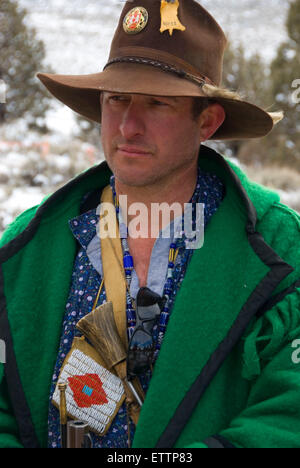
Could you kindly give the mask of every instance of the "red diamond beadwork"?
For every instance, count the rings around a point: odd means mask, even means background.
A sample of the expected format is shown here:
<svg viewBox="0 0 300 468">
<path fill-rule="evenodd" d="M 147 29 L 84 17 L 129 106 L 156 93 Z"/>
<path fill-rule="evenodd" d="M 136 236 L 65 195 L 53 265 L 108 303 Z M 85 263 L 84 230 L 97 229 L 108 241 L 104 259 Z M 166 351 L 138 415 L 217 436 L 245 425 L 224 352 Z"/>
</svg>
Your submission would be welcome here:
<svg viewBox="0 0 300 468">
<path fill-rule="evenodd" d="M 74 400 L 78 406 L 78 407 L 82 408 L 84 407 L 88 408 L 94 405 L 102 405 L 108 403 L 107 396 L 103 388 L 101 380 L 97 374 L 87 374 L 83 375 L 76 375 L 68 378 L 69 383 L 72 391 Z"/>
</svg>

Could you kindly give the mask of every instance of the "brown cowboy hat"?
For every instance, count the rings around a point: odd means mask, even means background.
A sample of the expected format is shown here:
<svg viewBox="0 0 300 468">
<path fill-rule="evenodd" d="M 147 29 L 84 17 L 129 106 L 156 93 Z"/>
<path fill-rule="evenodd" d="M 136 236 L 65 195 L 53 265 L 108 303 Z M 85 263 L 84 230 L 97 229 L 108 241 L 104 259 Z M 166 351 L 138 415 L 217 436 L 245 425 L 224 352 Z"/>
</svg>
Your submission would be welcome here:
<svg viewBox="0 0 300 468">
<path fill-rule="evenodd" d="M 194 0 L 129 0 L 124 7 L 112 43 L 108 61 L 102 72 L 88 75 L 63 75 L 38 73 L 37 76 L 53 95 L 76 112 L 95 122 L 101 122 L 100 91 L 161 96 L 186 96 L 212 100 L 221 104 L 226 111 L 226 120 L 213 136 L 213 139 L 237 139 L 261 137 L 269 133 L 277 121 L 281 119 L 281 114 L 271 114 L 256 106 L 242 100 L 237 94 L 219 87 L 222 77 L 223 56 L 227 41 L 222 29 L 210 14 Z"/>
</svg>

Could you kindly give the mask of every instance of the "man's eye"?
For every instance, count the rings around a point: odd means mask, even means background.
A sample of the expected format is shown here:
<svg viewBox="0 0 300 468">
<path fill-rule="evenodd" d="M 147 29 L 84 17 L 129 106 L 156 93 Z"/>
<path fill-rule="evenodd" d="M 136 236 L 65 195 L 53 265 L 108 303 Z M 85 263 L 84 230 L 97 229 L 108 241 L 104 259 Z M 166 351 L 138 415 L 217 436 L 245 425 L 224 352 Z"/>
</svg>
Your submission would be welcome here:
<svg viewBox="0 0 300 468">
<path fill-rule="evenodd" d="M 153 105 L 160 106 L 168 106 L 168 102 L 167 104 L 166 102 L 155 99 L 153 99 L 152 102 Z"/>
<path fill-rule="evenodd" d="M 127 100 L 126 96 L 116 95 L 112 95 L 114 96 L 109 96 L 109 101 L 114 102 L 122 102 Z"/>
</svg>

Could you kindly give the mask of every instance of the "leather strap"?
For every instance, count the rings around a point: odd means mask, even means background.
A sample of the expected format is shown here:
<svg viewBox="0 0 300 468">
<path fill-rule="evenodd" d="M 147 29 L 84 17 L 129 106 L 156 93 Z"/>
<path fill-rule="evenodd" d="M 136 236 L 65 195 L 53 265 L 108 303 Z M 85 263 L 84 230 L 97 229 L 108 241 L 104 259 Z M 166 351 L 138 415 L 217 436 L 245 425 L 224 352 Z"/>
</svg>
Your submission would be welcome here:
<svg viewBox="0 0 300 468">
<path fill-rule="evenodd" d="M 100 217 L 106 217 L 100 225 L 100 236 L 102 263 L 104 275 L 104 282 L 107 300 L 112 302 L 114 315 L 115 320 L 120 338 L 126 350 L 128 347 L 128 343 L 126 329 L 126 281 L 123 266 L 123 256 L 118 224 L 116 220 L 115 210 L 110 209 L 114 206 L 113 201 L 112 191 L 110 186 L 106 186 L 102 192 L 101 199 L 101 212 Z M 107 228 L 107 235 L 104 238 L 102 226 Z M 105 204 L 111 204 L 107 206 L 107 211 Z"/>
</svg>

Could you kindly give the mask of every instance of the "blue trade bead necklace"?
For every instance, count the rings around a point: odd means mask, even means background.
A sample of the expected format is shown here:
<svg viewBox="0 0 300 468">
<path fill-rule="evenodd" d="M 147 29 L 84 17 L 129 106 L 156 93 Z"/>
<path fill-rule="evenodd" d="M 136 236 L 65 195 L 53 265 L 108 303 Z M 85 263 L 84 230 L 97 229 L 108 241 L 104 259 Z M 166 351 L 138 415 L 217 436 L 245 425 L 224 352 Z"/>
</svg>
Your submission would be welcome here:
<svg viewBox="0 0 300 468">
<path fill-rule="evenodd" d="M 155 351 L 154 356 L 154 361 L 158 355 L 166 329 L 169 318 L 169 300 L 174 290 L 174 281 L 173 274 L 179 249 L 178 243 L 181 239 L 177 238 L 175 242 L 171 242 L 169 250 L 168 268 L 167 271 L 166 278 L 163 290 L 163 294 L 166 298 L 165 304 L 159 318 Z M 130 253 L 127 239 L 128 229 L 127 227 L 125 235 L 123 230 L 120 229 L 121 242 L 123 251 L 123 263 L 127 285 L 126 298 L 126 307 L 128 330 L 128 336 L 129 342 L 135 329 L 136 323 L 136 314 L 132 299 L 129 292 L 132 278 L 132 272 L 134 268 L 133 259 Z M 120 209 L 117 195 L 115 189 L 115 180 L 114 176 L 111 176 L 110 182 L 112 190 L 114 203 L 117 217 L 120 227 L 122 220 L 122 215 Z M 191 201 L 197 200 L 199 189 L 199 183 L 197 183 L 196 191 Z M 183 229 L 183 216 L 182 218 L 181 228 Z"/>
<path fill-rule="evenodd" d="M 135 327 L 136 320 L 135 311 L 130 294 L 130 288 L 132 277 L 132 272 L 134 268 L 133 262 L 133 258 L 130 253 L 127 241 L 126 235 L 128 235 L 128 228 L 126 228 L 126 233 L 124 237 L 120 231 L 122 249 L 123 253 L 123 264 L 127 286 L 126 291 L 126 307 L 127 323 L 127 327 L 128 339 L 130 340 Z M 117 219 L 120 227 L 122 220 L 118 198 L 116 195 L 115 189 L 114 176 L 112 176 L 110 181 L 113 194 L 113 199 L 116 212 Z"/>
</svg>

